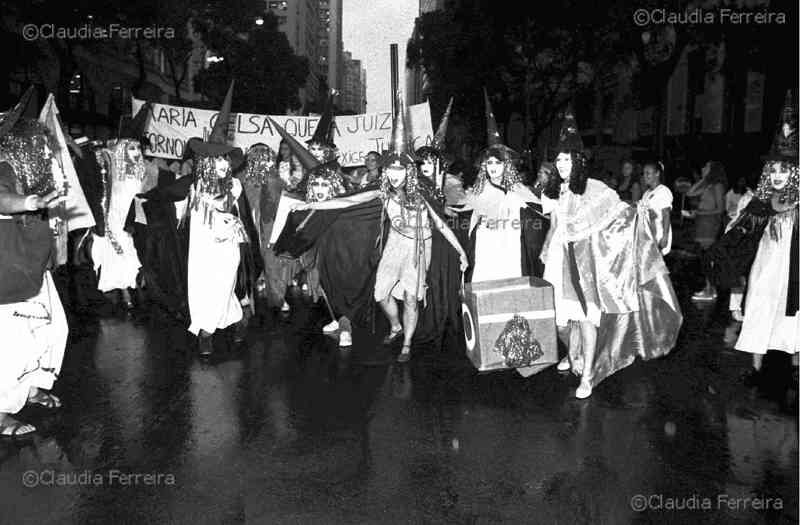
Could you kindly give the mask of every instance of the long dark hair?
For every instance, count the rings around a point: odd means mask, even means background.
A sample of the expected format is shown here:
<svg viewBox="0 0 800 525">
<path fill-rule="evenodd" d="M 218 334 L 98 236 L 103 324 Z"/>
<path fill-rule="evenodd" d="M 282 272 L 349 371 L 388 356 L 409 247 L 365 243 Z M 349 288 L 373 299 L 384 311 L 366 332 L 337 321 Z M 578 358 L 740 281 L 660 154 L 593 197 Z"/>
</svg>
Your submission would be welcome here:
<svg viewBox="0 0 800 525">
<path fill-rule="evenodd" d="M 571 157 L 573 165 L 569 180 L 569 188 L 571 192 L 578 195 L 582 195 L 586 189 L 588 177 L 588 171 L 586 163 L 586 159 L 582 152 L 558 152 L 561 153 L 568 153 Z M 563 180 L 560 176 L 556 167 L 552 172 L 552 175 L 545 186 L 543 192 L 547 197 L 554 199 L 558 198 L 560 194 L 560 186 Z"/>
</svg>

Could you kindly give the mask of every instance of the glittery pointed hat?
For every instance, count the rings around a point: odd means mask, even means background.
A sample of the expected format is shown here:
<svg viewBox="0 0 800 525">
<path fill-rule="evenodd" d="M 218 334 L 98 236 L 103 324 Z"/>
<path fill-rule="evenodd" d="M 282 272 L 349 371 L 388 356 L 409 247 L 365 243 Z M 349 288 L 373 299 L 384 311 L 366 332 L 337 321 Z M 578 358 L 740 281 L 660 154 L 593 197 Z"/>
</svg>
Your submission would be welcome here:
<svg viewBox="0 0 800 525">
<path fill-rule="evenodd" d="M 241 149 L 230 145 L 227 141 L 227 131 L 231 117 L 231 108 L 234 85 L 234 81 L 232 79 L 227 92 L 222 107 L 219 112 L 215 121 L 211 132 L 205 141 L 197 137 L 190 139 L 187 143 L 186 149 L 202 156 L 215 157 L 220 157 L 225 156 L 229 157 L 232 170 L 236 170 L 244 162 L 244 155 Z"/>
<path fill-rule="evenodd" d="M 267 117 L 271 124 L 288 145 L 292 153 L 297 159 L 305 170 L 309 171 L 315 168 L 321 164 L 312 154 L 271 117 Z"/>
<path fill-rule="evenodd" d="M 387 167 L 391 165 L 406 166 L 414 162 L 408 151 L 409 141 L 406 130 L 406 110 L 403 98 L 399 92 L 396 94 L 397 102 L 397 113 L 393 121 L 392 133 L 388 150 L 382 157 L 382 162 L 383 167 Z"/>
<path fill-rule="evenodd" d="M 770 151 L 761 158 L 765 161 L 784 161 L 798 163 L 798 135 L 797 131 L 798 117 L 797 107 L 792 102 L 792 98 L 791 91 L 787 91 L 783 108 L 774 139 Z"/>
<path fill-rule="evenodd" d="M 418 159 L 431 155 L 440 158 L 444 158 L 446 147 L 446 135 L 453 104 L 453 97 L 451 97 L 445 112 L 433 137 L 430 145 L 426 145 L 421 147 L 416 150 L 415 155 Z"/>
<path fill-rule="evenodd" d="M 20 118 L 28 106 L 29 101 L 33 95 L 35 90 L 34 86 L 30 86 L 22 96 L 16 105 L 10 110 L 0 115 L 0 138 L 9 132 Z"/>
<path fill-rule="evenodd" d="M 579 153 L 584 151 L 584 147 L 582 139 L 577 127 L 576 121 L 571 106 L 567 106 L 561 126 L 559 134 L 557 146 L 555 149 L 556 153 L 567 152 L 577 152 Z"/>
<path fill-rule="evenodd" d="M 487 147 L 483 152 L 483 157 L 494 156 L 502 160 L 517 160 L 519 156 L 517 152 L 503 143 L 502 138 L 499 132 L 496 120 L 487 90 L 484 88 L 484 94 L 487 129 Z"/>
<path fill-rule="evenodd" d="M 320 144 L 332 148 L 336 147 L 334 143 L 334 98 L 338 93 L 335 89 L 331 89 L 327 100 L 325 109 L 312 137 L 305 143 L 310 144 Z"/>
</svg>

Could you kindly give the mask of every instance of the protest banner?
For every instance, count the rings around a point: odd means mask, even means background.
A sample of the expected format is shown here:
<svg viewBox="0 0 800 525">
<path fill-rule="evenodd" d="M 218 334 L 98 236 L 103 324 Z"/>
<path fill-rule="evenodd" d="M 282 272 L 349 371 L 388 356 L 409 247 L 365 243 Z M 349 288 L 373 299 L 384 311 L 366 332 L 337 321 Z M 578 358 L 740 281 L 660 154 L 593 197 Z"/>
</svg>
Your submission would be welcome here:
<svg viewBox="0 0 800 525">
<path fill-rule="evenodd" d="M 153 104 L 151 117 L 147 126 L 145 155 L 166 158 L 181 158 L 187 141 L 194 137 L 207 138 L 218 115 L 218 111 L 162 104 Z M 363 165 L 366 154 L 370 151 L 382 152 L 388 148 L 392 125 L 391 111 L 354 115 L 336 116 L 334 123 L 334 139 L 339 151 L 339 161 L 342 166 L 352 166 Z M 277 152 L 281 137 L 273 127 L 266 115 L 239 113 L 232 116 L 228 131 L 228 139 L 232 144 L 245 150 L 256 143 L 265 143 Z M 414 149 L 430 143 L 433 135 L 428 102 L 410 106 L 408 116 L 409 136 Z M 282 116 L 270 116 L 291 135 L 302 143 L 312 137 L 319 121 L 319 116 Z M 144 101 L 133 98 L 133 115 L 143 105 Z"/>
</svg>

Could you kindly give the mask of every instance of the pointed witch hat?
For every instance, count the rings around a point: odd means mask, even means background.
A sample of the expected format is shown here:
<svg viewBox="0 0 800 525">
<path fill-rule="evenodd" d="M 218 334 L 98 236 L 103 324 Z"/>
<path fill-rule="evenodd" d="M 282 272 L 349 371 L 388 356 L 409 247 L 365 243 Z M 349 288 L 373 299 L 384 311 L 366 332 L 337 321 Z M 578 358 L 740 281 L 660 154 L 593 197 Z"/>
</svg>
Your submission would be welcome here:
<svg viewBox="0 0 800 525">
<path fill-rule="evenodd" d="M 766 155 L 762 156 L 762 160 L 769 161 L 798 162 L 798 135 L 797 131 L 798 117 L 797 107 L 792 102 L 792 96 L 791 91 L 787 91 L 778 126 L 770 151 Z"/>
<path fill-rule="evenodd" d="M 483 156 L 494 156 L 502 160 L 510 159 L 511 160 L 517 160 L 520 156 L 515 150 L 505 145 L 499 132 L 496 119 L 486 88 L 484 88 L 485 113 L 486 117 L 487 135 L 487 147 L 483 152 Z"/>
<path fill-rule="evenodd" d="M 242 150 L 229 144 L 227 140 L 227 130 L 230 123 L 234 82 L 232 79 L 227 92 L 222 107 L 219 112 L 215 121 L 211 132 L 206 140 L 201 139 L 196 137 L 189 140 L 186 145 L 187 152 L 191 152 L 197 155 L 211 157 L 220 157 L 224 156 L 229 157 L 231 168 L 234 172 L 244 162 L 244 155 Z"/>
<path fill-rule="evenodd" d="M 583 141 L 577 127 L 577 125 L 571 105 L 566 109 L 559 133 L 557 146 L 554 151 L 557 153 L 582 153 L 584 149 Z"/>
<path fill-rule="evenodd" d="M 394 166 L 396 167 L 400 166 L 404 167 L 414 163 L 414 160 L 408 152 L 409 142 L 406 130 L 406 108 L 402 97 L 399 92 L 396 94 L 397 100 L 397 106 L 398 110 L 393 122 L 392 136 L 390 140 L 389 149 L 384 154 L 381 162 L 384 167 Z"/>
<path fill-rule="evenodd" d="M 446 135 L 454 99 L 451 97 L 445 112 L 433 137 L 430 145 L 426 145 L 416 149 L 415 156 L 419 159 L 426 156 L 434 156 L 441 159 L 445 156 L 446 144 Z"/>
<path fill-rule="evenodd" d="M 305 142 L 308 144 L 319 144 L 331 148 L 335 148 L 334 137 L 334 98 L 338 93 L 335 89 L 331 89 L 328 96 L 325 109 L 312 137 Z"/>
<path fill-rule="evenodd" d="M 28 106 L 28 102 L 32 97 L 35 91 L 35 86 L 30 86 L 22 96 L 16 105 L 10 110 L 0 115 L 0 139 L 11 130 L 16 123 L 22 116 Z"/>
<path fill-rule="evenodd" d="M 127 116 L 121 117 L 118 132 L 118 139 L 130 139 L 137 140 L 141 142 L 145 142 L 145 133 L 147 124 L 152 112 L 152 104 L 148 101 L 143 104 L 133 118 Z"/>
<path fill-rule="evenodd" d="M 268 119 L 274 128 L 288 145 L 292 153 L 307 172 L 315 168 L 321 164 L 315 157 L 279 124 L 275 120 L 268 116 Z"/>
</svg>

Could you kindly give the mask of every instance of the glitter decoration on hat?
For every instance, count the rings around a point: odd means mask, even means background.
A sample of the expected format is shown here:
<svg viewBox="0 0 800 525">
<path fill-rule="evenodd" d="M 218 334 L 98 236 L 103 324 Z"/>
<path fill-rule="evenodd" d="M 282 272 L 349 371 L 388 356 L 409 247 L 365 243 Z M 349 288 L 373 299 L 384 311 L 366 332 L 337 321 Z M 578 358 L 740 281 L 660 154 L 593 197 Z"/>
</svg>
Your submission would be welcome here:
<svg viewBox="0 0 800 525">
<path fill-rule="evenodd" d="M 780 117 L 773 141 L 770 150 L 762 159 L 766 161 L 784 161 L 797 163 L 798 159 L 798 113 L 796 105 L 793 104 L 791 91 L 787 91 Z"/>
<path fill-rule="evenodd" d="M 7 133 L 0 137 L 0 160 L 11 164 L 15 174 L 17 192 L 22 195 L 38 194 L 44 195 L 57 189 L 53 173 L 54 152 L 59 148 L 44 124 L 38 121 L 38 94 L 32 85 L 12 111 L 9 119 L 14 121 Z"/>
<path fill-rule="evenodd" d="M 15 106 L 10 110 L 4 113 L 0 114 L 0 139 L 9 132 L 20 118 L 28 106 L 29 101 L 35 92 L 34 86 L 30 86 L 25 92 Z"/>
<path fill-rule="evenodd" d="M 577 124 L 571 107 L 568 107 L 564 115 L 559 134 L 558 143 L 556 148 L 556 152 L 581 153 L 585 150 L 582 139 L 577 127 Z"/>
</svg>

